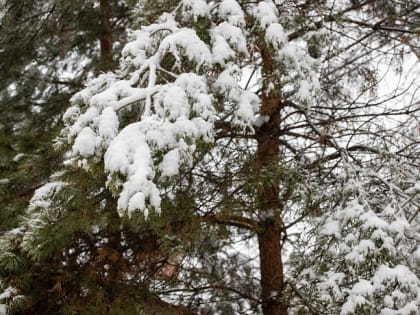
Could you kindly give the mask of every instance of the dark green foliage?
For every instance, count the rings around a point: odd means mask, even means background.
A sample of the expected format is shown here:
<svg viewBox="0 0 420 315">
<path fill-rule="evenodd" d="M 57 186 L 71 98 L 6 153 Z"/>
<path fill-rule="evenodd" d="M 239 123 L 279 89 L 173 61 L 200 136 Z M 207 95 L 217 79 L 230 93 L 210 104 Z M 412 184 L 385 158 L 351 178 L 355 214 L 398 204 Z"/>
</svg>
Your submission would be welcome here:
<svg viewBox="0 0 420 315">
<path fill-rule="evenodd" d="M 49 175 L 60 167 L 61 159 L 60 154 L 55 153 L 52 146 L 52 140 L 57 136 L 60 129 L 60 116 L 68 106 L 70 97 L 83 86 L 83 82 L 89 77 L 113 66 L 102 61 L 99 49 L 99 40 L 104 33 L 104 29 L 98 4 L 93 1 L 76 0 L 72 1 L 32 1 L 14 0 L 5 2 L 1 8 L 2 16 L 0 27 L 0 183 L 0 232 L 16 225 L 16 220 L 26 205 L 35 189 L 47 181 Z M 116 1 L 108 1 L 112 9 L 112 35 L 114 43 L 114 63 L 117 59 L 118 53 L 125 40 L 125 32 L 129 17 L 127 3 Z"/>
<path fill-rule="evenodd" d="M 87 78 L 114 67 L 126 37 L 126 30 L 131 18 L 129 11 L 132 2 L 114 0 L 104 1 L 110 8 L 109 16 L 105 16 L 98 1 L 72 0 L 45 1 L 7 0 L 0 7 L 0 202 L 0 234 L 15 227 L 23 220 L 22 215 L 34 191 L 47 182 L 51 174 L 62 168 L 63 152 L 54 151 L 53 139 L 57 137 L 62 126 L 60 121 L 62 113 L 68 108 L 70 96 L 82 88 Z M 92 234 L 91 225 L 108 221 L 103 215 L 80 217 L 74 209 L 98 209 L 91 205 L 97 201 L 97 196 L 84 196 L 87 190 L 96 190 L 94 183 L 87 180 L 79 181 L 79 187 L 70 187 L 63 197 L 67 201 L 68 211 L 62 214 L 63 203 L 57 209 L 57 219 L 63 217 L 62 224 L 52 224 L 33 241 L 47 239 L 42 257 L 30 257 L 16 249 L 9 251 L 2 247 L 0 275 L 3 279 L 10 279 L 29 297 L 24 299 L 16 298 L 9 302 L 11 312 L 18 314 L 59 314 L 61 294 L 56 294 L 60 277 L 70 274 L 75 283 L 79 275 L 74 264 L 69 263 L 70 258 L 65 256 L 66 251 L 79 245 L 88 246 L 104 236 Z M 113 60 L 106 59 L 101 53 L 100 41 L 105 35 L 105 17 L 112 26 Z M 68 265 L 67 271 L 62 265 L 66 260 Z M 85 276 L 80 280 L 87 281 Z"/>
<path fill-rule="evenodd" d="M 71 96 L 83 87 L 86 81 L 103 71 L 114 70 L 120 49 L 126 40 L 125 30 L 154 22 L 162 13 L 174 11 L 181 26 L 192 27 L 203 42 L 211 44 L 212 26 L 220 17 L 211 17 L 182 15 L 178 0 L 156 1 L 86 0 L 29 1 L 23 0 L 5 0 L 0 28 L 0 233 L 0 294 L 9 288 L 16 288 L 5 301 L 11 314 L 146 314 L 208 314 L 261 313 L 261 305 L 274 298 L 262 295 L 258 275 L 260 269 L 249 254 L 231 251 L 235 246 L 260 237 L 269 227 L 277 225 L 276 236 L 281 236 L 281 241 L 299 249 L 308 246 L 307 240 L 287 233 L 287 229 L 299 223 L 319 221 L 324 209 L 334 209 L 342 198 L 341 193 L 326 197 L 340 182 L 333 179 L 343 153 L 330 143 L 329 124 L 333 124 L 336 107 L 332 106 L 331 122 L 318 118 L 318 110 L 324 115 L 324 107 L 310 109 L 283 101 L 275 92 L 269 97 L 276 102 L 265 102 L 265 111 L 277 104 L 282 112 L 278 122 L 244 130 L 222 120 L 233 114 L 234 102 L 215 123 L 216 137 L 214 144 L 186 137 L 184 143 L 197 145 L 190 163 L 181 164 L 180 175 L 167 178 L 156 172 L 162 200 L 160 214 L 135 212 L 120 217 L 117 200 L 125 175 L 105 175 L 103 155 L 88 158 L 84 169 L 64 153 L 71 149 L 71 144 L 54 151 L 54 142 L 61 128 L 60 116 L 69 105 Z M 291 91 L 293 80 L 283 80 L 284 72 L 294 72 L 284 61 L 269 58 L 279 47 L 268 44 L 260 24 L 247 15 L 250 57 L 238 53 L 235 60 L 246 68 L 254 64 L 257 72 L 263 63 L 262 87 L 258 91 L 262 102 L 267 98 L 264 87 L 272 85 L 280 91 L 286 84 Z M 327 39 L 315 32 L 323 23 L 308 17 L 317 16 L 318 7 L 325 7 L 326 1 L 290 1 L 279 7 L 279 16 L 293 15 L 284 26 L 293 31 L 288 37 L 302 38 L 301 45 L 306 45 L 309 54 L 320 61 L 335 54 L 333 50 L 326 52 Z M 173 82 L 175 73 L 200 71 L 207 76 L 205 67 L 200 70 L 187 58 L 180 58 L 180 67 L 173 69 L 177 56 L 169 51 L 162 58 L 158 83 Z M 140 100 L 118 112 L 121 129 L 140 119 L 144 101 Z M 285 277 L 284 292 L 274 290 L 283 300 L 295 298 L 293 283 L 302 270 L 295 276 L 268 276 L 268 282 Z M 54 184 L 61 181 L 66 184 L 54 186 L 53 193 L 44 195 L 47 206 L 27 203 L 36 189 L 48 187 L 48 181 Z M 214 95 L 220 112 L 226 107 L 227 96 L 221 92 Z M 328 273 L 331 262 L 325 259 L 316 269 L 322 277 Z M 392 6 L 383 5 L 380 12 L 396 21 Z M 323 16 L 325 23 L 339 22 L 342 17 Z M 166 148 L 154 157 L 156 165 L 162 162 Z M 224 69 L 220 64 L 212 70 L 214 77 Z M 132 23 L 128 10 L 132 7 L 137 25 Z M 244 9 L 255 2 L 238 1 Z M 273 151 L 264 143 L 273 143 L 280 152 Z M 301 308 L 296 314 L 309 313 L 304 303 Z M 338 155 L 324 155 L 326 146 Z M 303 256 L 291 256 L 291 261 L 300 262 Z M 279 270 L 275 262 L 268 269 Z M 269 115 L 276 121 L 277 110 Z M 340 136 L 339 127 L 330 128 Z M 276 247 L 264 246 L 266 253 Z M 334 77 L 334 85 L 342 82 Z M 261 238 L 261 244 L 269 238 Z"/>
<path fill-rule="evenodd" d="M 138 27 L 142 25 L 147 25 L 156 22 L 157 18 L 161 16 L 162 13 L 166 12 L 170 12 L 175 9 L 180 2 L 180 0 L 165 0 L 147 1 L 137 1 L 136 10 L 136 17 L 134 27 Z"/>
</svg>

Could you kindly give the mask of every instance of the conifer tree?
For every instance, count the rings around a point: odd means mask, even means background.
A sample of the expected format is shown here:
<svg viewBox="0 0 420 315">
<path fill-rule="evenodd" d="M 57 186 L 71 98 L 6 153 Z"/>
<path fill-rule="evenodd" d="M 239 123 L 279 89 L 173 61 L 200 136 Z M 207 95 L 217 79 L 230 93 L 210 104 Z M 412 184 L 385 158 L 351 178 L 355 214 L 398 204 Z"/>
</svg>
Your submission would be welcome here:
<svg viewBox="0 0 420 315">
<path fill-rule="evenodd" d="M 0 232 L 16 227 L 35 190 L 46 183 L 50 175 L 62 167 L 62 153 L 53 149 L 53 141 L 62 127 L 60 118 L 69 105 L 69 97 L 82 88 L 86 79 L 115 67 L 118 55 L 126 39 L 126 29 L 131 17 L 129 10 L 133 3 L 128 1 L 23 1 L 1 1 L 0 8 L 0 107 Z M 14 277 L 10 268 L 22 270 L 19 282 L 33 300 L 32 306 L 23 300 L 15 305 L 27 306 L 26 312 L 32 314 L 56 313 L 48 307 L 46 300 L 52 279 L 49 275 L 62 263 L 56 259 L 50 259 L 40 268 L 39 264 L 29 262 L 25 256 L 21 256 L 19 262 L 6 253 L 2 257 L 3 262 L 0 272 L 2 276 Z"/>
<path fill-rule="evenodd" d="M 53 260 L 58 268 L 44 280 L 54 278 L 52 307 L 56 313 L 195 314 L 415 314 L 419 306 L 418 252 L 419 206 L 419 99 L 413 75 L 405 66 L 418 56 L 418 3 L 414 1 L 292 1 L 182 0 L 168 3 L 167 12 L 155 12 L 148 0 L 139 5 L 139 24 L 150 22 L 131 33 L 131 38 L 123 50 L 118 71 L 101 74 L 71 98 L 72 105 L 63 116 L 65 126 L 55 144 L 69 156 L 62 170 L 51 177 L 50 182 L 37 190 L 19 227 L 4 234 L 0 241 L 4 252 L 0 264 L 5 271 L 3 298 L 11 305 L 31 292 L 23 284 L 25 264 L 40 264 Z M 399 81 L 393 88 L 384 90 L 384 82 L 394 70 Z"/>
<path fill-rule="evenodd" d="M 83 83 L 87 78 L 114 67 L 117 56 L 124 41 L 128 20 L 128 2 L 102 1 L 102 12 L 99 1 L 7 1 L 0 3 L 1 16 L 0 31 L 0 78 L 0 203 L 3 207 L 0 216 L 0 231 L 4 231 L 7 227 L 13 227 L 27 205 L 35 189 L 46 182 L 49 175 L 61 167 L 61 158 L 52 148 L 51 143 L 62 126 L 60 117 L 69 105 L 69 97 L 83 87 Z M 97 49 L 99 41 L 102 49 Z M 108 8 L 104 9 L 106 3 Z"/>
</svg>

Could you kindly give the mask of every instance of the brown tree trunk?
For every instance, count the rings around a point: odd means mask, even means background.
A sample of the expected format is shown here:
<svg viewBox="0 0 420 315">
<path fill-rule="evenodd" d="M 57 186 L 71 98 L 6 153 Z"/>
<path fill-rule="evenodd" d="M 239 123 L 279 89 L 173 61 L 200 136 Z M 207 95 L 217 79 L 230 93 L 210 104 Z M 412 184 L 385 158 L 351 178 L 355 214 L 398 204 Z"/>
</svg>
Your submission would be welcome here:
<svg viewBox="0 0 420 315">
<path fill-rule="evenodd" d="M 258 206 L 261 219 L 258 237 L 260 260 L 261 283 L 262 293 L 262 309 L 264 315 L 287 315 L 287 306 L 284 297 L 284 284 L 283 265 L 281 255 L 282 248 L 281 246 L 282 218 L 282 204 L 279 196 L 280 182 L 279 177 L 274 170 L 280 161 L 280 142 L 279 140 L 281 115 L 280 117 L 281 95 L 278 89 L 268 89 L 273 71 L 273 64 L 269 50 L 262 46 L 261 53 L 263 64 L 263 90 L 261 100 L 261 107 L 260 114 L 269 117 L 269 121 L 256 130 L 256 135 L 258 144 L 257 153 L 257 164 L 259 167 L 259 174 L 262 181 L 258 194 Z"/>
<path fill-rule="evenodd" d="M 112 35 L 112 28 L 110 20 L 112 16 L 112 9 L 110 5 L 108 0 L 100 0 L 100 11 L 102 30 L 100 38 L 100 57 L 101 67 L 103 71 L 109 70 L 112 65 L 112 42 L 113 44 Z"/>
</svg>

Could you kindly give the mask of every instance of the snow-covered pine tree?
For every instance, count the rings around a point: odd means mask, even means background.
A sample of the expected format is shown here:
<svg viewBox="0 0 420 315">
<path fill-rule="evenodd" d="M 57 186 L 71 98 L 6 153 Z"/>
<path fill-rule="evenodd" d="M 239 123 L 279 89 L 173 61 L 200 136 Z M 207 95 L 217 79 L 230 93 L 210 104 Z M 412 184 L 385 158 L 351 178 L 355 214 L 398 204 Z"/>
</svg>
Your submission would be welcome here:
<svg viewBox="0 0 420 315">
<path fill-rule="evenodd" d="M 121 301 L 129 301 L 131 313 L 196 314 L 261 313 L 265 315 L 306 314 L 416 314 L 419 304 L 418 253 L 419 165 L 419 100 L 413 74 L 418 68 L 405 68 L 418 54 L 418 3 L 414 1 L 223 1 L 183 0 L 168 3 L 169 9 L 152 23 L 132 32 L 130 41 L 125 47 L 118 72 L 101 74 L 72 98 L 73 105 L 64 116 L 66 126 L 57 145 L 70 151 L 67 166 L 35 193 L 21 227 L 4 235 L 1 243 L 7 255 L 22 251 L 38 263 L 57 257 L 63 261 L 63 271 L 70 260 L 75 273 L 92 274 L 115 288 L 112 298 L 100 299 L 100 281 L 79 282 L 73 287 L 66 280 L 64 271 L 54 288 L 69 292 L 77 286 L 73 299 L 106 301 L 118 304 L 122 313 Z M 22 288 L 8 278 L 2 298 L 11 301 L 21 294 Z M 71 175 L 78 171 L 94 178 L 83 182 Z M 389 74 L 395 70 L 397 82 L 389 90 Z M 116 233 L 104 235 L 113 220 Z M 90 313 L 78 307 L 75 313 Z"/>
<path fill-rule="evenodd" d="M 129 12 L 132 1 L 36 1 L 6 0 L 0 2 L 0 185 L 0 232 L 16 227 L 35 190 L 46 183 L 50 175 L 62 167 L 62 153 L 53 149 L 52 142 L 63 126 L 60 118 L 69 105 L 69 99 L 74 93 L 82 88 L 85 81 L 103 71 L 114 68 L 120 51 L 126 39 L 126 28 L 131 19 Z M 33 306 L 25 312 L 33 314 L 56 313 L 46 305 L 48 291 L 53 287 L 54 276 L 49 276 L 62 263 L 52 259 L 41 266 L 37 263 L 30 263 L 23 254 L 17 262 L 11 254 L 3 253 L 3 247 L 0 256 L 0 278 L 13 278 L 24 290 L 27 300 L 32 299 Z"/>
<path fill-rule="evenodd" d="M 115 61 L 123 43 L 129 18 L 128 11 L 131 4 L 127 1 L 102 1 L 102 10 L 99 1 L 38 1 L 6 0 L 0 2 L 0 78 L 0 202 L 2 209 L 0 216 L 0 232 L 14 226 L 17 220 L 28 203 L 35 189 L 46 182 L 50 174 L 60 168 L 61 156 L 52 150 L 51 142 L 57 135 L 62 126 L 60 118 L 69 105 L 69 99 L 74 93 L 82 88 L 85 80 L 104 71 L 115 67 Z M 114 57 L 108 56 L 112 52 Z"/>
</svg>

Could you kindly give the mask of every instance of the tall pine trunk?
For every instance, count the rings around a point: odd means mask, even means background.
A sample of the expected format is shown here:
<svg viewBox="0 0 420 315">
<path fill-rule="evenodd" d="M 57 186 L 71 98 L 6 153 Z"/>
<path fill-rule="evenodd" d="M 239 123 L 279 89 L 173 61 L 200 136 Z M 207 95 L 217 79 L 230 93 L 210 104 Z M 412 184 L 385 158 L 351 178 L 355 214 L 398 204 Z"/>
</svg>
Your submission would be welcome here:
<svg viewBox="0 0 420 315">
<path fill-rule="evenodd" d="M 270 78 L 273 72 L 273 62 L 269 50 L 263 46 L 260 48 L 263 65 L 262 70 L 263 80 L 263 90 L 260 114 L 267 117 L 268 121 L 257 130 L 256 135 L 258 145 L 257 152 L 257 164 L 259 168 L 259 174 L 262 181 L 258 194 L 258 203 L 261 220 L 260 230 L 258 234 L 258 240 L 259 248 L 262 296 L 262 309 L 264 315 L 287 315 L 287 306 L 283 295 L 284 289 L 284 285 L 283 264 L 281 254 L 282 248 L 281 243 L 282 221 L 282 204 L 279 195 L 280 177 L 272 171 L 278 164 L 280 160 L 280 143 L 279 139 L 281 118 L 280 114 L 281 100 L 281 95 L 278 88 L 269 88 Z"/>
</svg>

